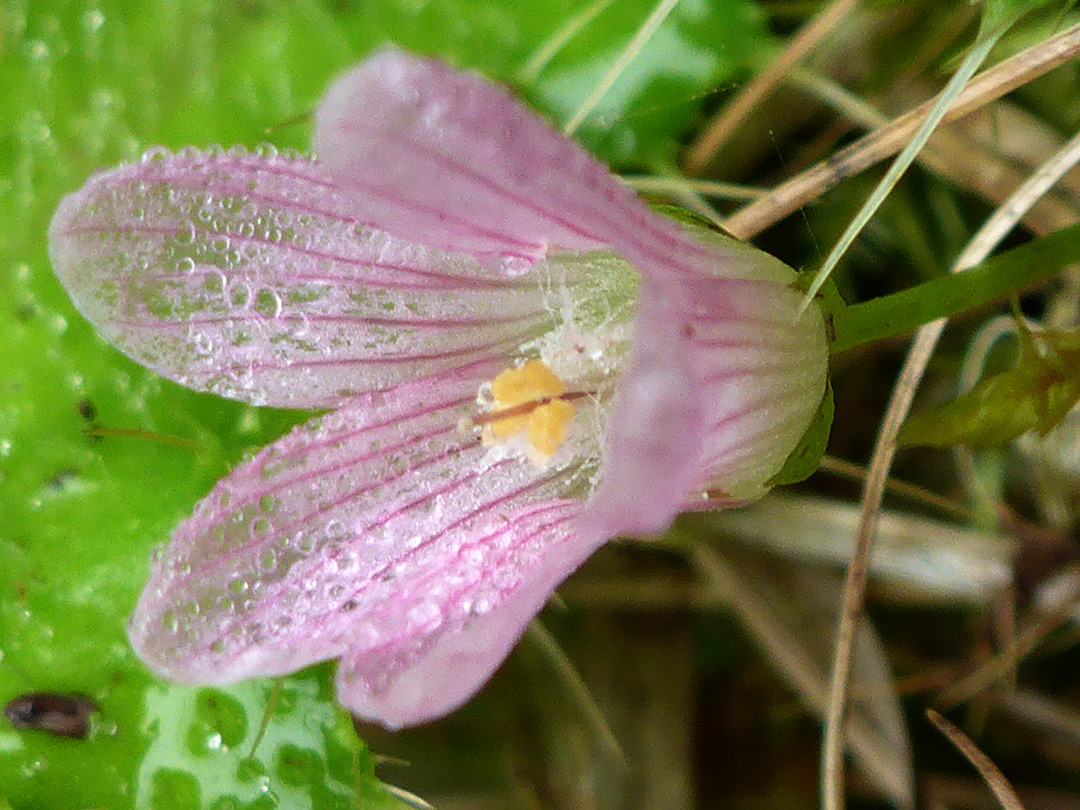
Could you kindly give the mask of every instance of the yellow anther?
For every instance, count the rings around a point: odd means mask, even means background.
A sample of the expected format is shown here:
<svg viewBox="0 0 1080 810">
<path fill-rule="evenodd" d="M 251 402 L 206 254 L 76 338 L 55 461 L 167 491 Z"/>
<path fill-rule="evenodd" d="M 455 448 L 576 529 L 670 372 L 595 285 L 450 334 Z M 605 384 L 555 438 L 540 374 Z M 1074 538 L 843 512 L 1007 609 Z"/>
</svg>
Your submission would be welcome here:
<svg viewBox="0 0 1080 810">
<path fill-rule="evenodd" d="M 528 436 L 531 446 L 545 456 L 551 456 L 565 440 L 567 422 L 573 417 L 575 409 L 571 403 L 563 400 L 554 400 L 537 408 L 528 415 Z"/>
<path fill-rule="evenodd" d="M 566 385 L 542 360 L 531 359 L 521 366 L 502 372 L 490 383 L 493 400 L 491 418 L 485 425 L 485 439 L 491 443 L 525 431 L 532 450 L 542 459 L 551 456 L 565 440 L 567 424 L 574 414 L 575 408 L 570 402 L 560 398 L 566 391 Z M 512 411 L 501 418 L 499 412 Z"/>
<path fill-rule="evenodd" d="M 542 360 L 531 359 L 521 366 L 500 373 L 491 383 L 492 394 L 498 406 L 508 407 L 559 396 L 566 391 L 562 381 Z"/>
</svg>

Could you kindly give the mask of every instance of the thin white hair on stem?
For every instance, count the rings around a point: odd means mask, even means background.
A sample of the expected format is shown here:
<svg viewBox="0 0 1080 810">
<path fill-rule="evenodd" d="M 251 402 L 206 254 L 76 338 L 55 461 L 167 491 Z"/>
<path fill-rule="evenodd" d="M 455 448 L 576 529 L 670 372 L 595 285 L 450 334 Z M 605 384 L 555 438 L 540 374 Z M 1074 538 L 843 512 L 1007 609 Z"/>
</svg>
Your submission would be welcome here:
<svg viewBox="0 0 1080 810">
<path fill-rule="evenodd" d="M 611 4 L 614 0 L 596 0 L 592 4 L 569 18 L 546 40 L 521 69 L 519 75 L 521 80 L 525 82 L 535 81 L 551 59 L 575 36 L 606 8 Z"/>
<path fill-rule="evenodd" d="M 928 719 L 964 756 L 978 772 L 1004 810 L 1024 810 L 1024 806 L 1008 780 L 987 755 L 958 727 L 933 709 L 927 709 L 926 714 Z"/>
<path fill-rule="evenodd" d="M 848 569 L 834 655 L 834 661 L 822 756 L 822 805 L 825 810 L 840 810 L 843 806 L 843 720 L 845 716 L 855 629 L 862 607 L 866 584 L 867 564 L 886 481 L 896 450 L 896 439 L 901 425 L 909 412 L 916 390 L 947 321 L 942 318 L 920 327 L 909 351 L 879 431 L 863 493 L 861 513 L 852 556 Z M 1034 172 L 995 212 L 975 235 L 953 265 L 951 272 L 961 272 L 981 263 L 993 249 L 1017 224 L 1035 202 L 1080 160 L 1080 137 L 1080 133 Z"/>
<path fill-rule="evenodd" d="M 593 110 L 622 73 L 633 60 L 678 3 L 680 0 L 661 0 L 632 38 L 611 67 L 563 128 L 563 134 L 570 136 Z"/>
</svg>

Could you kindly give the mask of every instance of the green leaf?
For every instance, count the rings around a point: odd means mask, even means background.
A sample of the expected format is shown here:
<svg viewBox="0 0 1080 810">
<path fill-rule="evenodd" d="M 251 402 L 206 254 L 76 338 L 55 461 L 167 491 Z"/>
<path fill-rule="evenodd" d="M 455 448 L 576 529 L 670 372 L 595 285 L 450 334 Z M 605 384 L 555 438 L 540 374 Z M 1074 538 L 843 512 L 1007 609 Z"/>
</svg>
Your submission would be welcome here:
<svg viewBox="0 0 1080 810">
<path fill-rule="evenodd" d="M 1047 333 L 1024 341 L 1021 357 L 1016 367 L 986 378 L 952 402 L 940 407 L 914 415 L 905 424 L 897 439 L 905 445 L 950 446 L 960 444 L 978 449 L 998 446 L 1030 430 L 1035 430 L 1044 435 L 1066 416 L 1080 398 L 1080 333 Z M 1033 340 L 1039 344 L 1038 349 L 1031 345 Z"/>
<path fill-rule="evenodd" d="M 989 36 L 996 32 L 1002 32 L 1012 26 L 1029 13 L 1053 4 L 1061 5 L 1060 0 L 985 0 L 981 29 L 981 36 Z"/>
</svg>

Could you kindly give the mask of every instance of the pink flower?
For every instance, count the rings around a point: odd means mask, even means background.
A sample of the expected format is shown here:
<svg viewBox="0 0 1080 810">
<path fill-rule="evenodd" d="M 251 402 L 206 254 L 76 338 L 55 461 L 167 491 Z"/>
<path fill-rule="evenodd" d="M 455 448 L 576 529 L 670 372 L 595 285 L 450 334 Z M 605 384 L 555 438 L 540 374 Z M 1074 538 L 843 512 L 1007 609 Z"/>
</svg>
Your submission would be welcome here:
<svg viewBox="0 0 1080 810">
<path fill-rule="evenodd" d="M 264 151 L 150 151 L 141 163 L 101 173 L 61 203 L 50 232 L 52 262 L 76 304 L 112 343 L 139 362 L 187 386 L 252 403 L 326 410 L 235 469 L 201 501 L 157 560 L 129 627 L 134 647 L 157 673 L 180 682 L 212 683 L 288 672 L 320 660 L 338 658 L 338 699 L 356 714 L 392 726 L 419 723 L 452 710 L 478 690 L 558 584 L 601 544 L 619 533 L 660 531 L 681 510 L 736 503 L 761 496 L 807 427 L 824 393 L 827 353 L 822 317 L 814 308 L 798 318 L 792 271 L 768 255 L 703 229 L 686 230 L 643 205 L 591 157 L 486 80 L 389 50 L 371 58 L 336 81 L 317 113 L 316 161 Z"/>
</svg>

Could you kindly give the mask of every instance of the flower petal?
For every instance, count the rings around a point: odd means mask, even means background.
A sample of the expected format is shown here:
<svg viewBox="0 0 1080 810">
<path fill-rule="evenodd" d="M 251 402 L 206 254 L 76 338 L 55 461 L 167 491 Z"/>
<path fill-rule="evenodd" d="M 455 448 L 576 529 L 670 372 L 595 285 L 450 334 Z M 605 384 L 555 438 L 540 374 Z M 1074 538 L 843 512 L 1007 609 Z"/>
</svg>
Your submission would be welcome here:
<svg viewBox="0 0 1080 810">
<path fill-rule="evenodd" d="M 56 272 L 83 313 L 107 339 L 137 361 L 185 385 L 259 404 L 299 407 L 330 407 L 350 396 L 432 374 L 446 373 L 505 354 L 551 326 L 536 280 L 497 277 L 473 257 L 449 254 L 408 243 L 367 228 L 356 218 L 351 199 L 337 190 L 312 161 L 284 156 L 185 152 L 176 156 L 155 153 L 141 163 L 99 174 L 62 202 L 50 229 L 50 250 Z"/>
<path fill-rule="evenodd" d="M 616 180 L 606 167 L 500 88 L 480 76 L 457 71 L 442 63 L 387 49 L 375 55 L 335 81 L 317 112 L 315 147 L 332 177 L 353 193 L 358 212 L 371 223 L 397 235 L 447 249 L 500 254 L 511 258 L 511 268 L 539 259 L 552 245 L 577 251 L 608 245 L 647 273 L 668 274 L 693 255 L 711 264 L 716 259 L 683 238 L 675 224 L 649 210 L 631 191 Z"/>
<path fill-rule="evenodd" d="M 807 428 L 824 396 L 829 361 L 824 320 L 816 306 L 799 313 L 802 295 L 794 289 L 768 281 L 747 279 L 718 282 L 705 280 L 688 284 L 693 305 L 686 323 L 692 335 L 690 360 L 697 374 L 695 393 L 707 418 L 697 469 L 701 477 L 697 483 L 698 490 L 709 489 L 736 500 L 756 499 L 765 493 L 769 480 L 777 474 Z"/>
<path fill-rule="evenodd" d="M 483 447 L 474 432 L 459 427 L 475 410 L 475 401 L 461 396 L 456 383 L 404 386 L 382 395 L 361 398 L 290 433 L 224 478 L 178 529 L 168 549 L 158 558 L 129 628 L 135 649 L 156 671 L 181 682 L 223 682 L 259 674 L 277 674 L 342 654 L 369 662 L 351 666 L 346 699 L 373 718 L 396 723 L 467 696 L 476 689 L 556 583 L 605 539 L 571 531 L 581 501 L 567 498 L 588 488 L 588 472 L 575 463 L 541 470 L 521 458 Z M 483 638 L 495 644 L 482 669 L 445 676 L 443 698 L 417 706 L 409 668 L 429 654 L 462 654 Z"/>
<path fill-rule="evenodd" d="M 695 464 L 704 418 L 701 402 L 695 397 L 696 380 L 682 326 L 681 308 L 661 285 L 646 281 L 638 306 L 632 364 L 619 388 L 609 429 L 603 476 L 581 520 L 588 530 L 614 537 L 621 532 L 650 532 L 663 530 L 675 516 L 687 493 L 693 488 L 700 473 Z"/>
<path fill-rule="evenodd" d="M 339 701 L 354 714 L 392 728 L 423 723 L 456 709 L 476 693 L 506 657 L 534 615 L 539 612 L 556 587 L 607 538 L 584 533 L 569 517 L 577 515 L 579 503 L 534 506 L 510 515 L 501 515 L 505 522 L 497 531 L 513 533 L 518 539 L 515 549 L 498 562 L 497 578 L 504 584 L 492 595 L 470 600 L 472 616 L 454 631 L 419 639 L 410 647 L 380 645 L 369 640 L 350 649 L 342 659 L 337 674 Z"/>
<path fill-rule="evenodd" d="M 620 389 L 611 421 L 603 478 L 581 521 L 600 533 L 661 531 L 676 513 L 698 505 L 713 508 L 736 505 L 760 497 L 806 430 L 824 395 L 828 358 L 824 320 L 816 306 L 799 315 L 801 295 L 790 287 L 796 272 L 764 252 L 711 231 L 693 227 L 685 235 L 716 257 L 711 275 L 646 281 L 641 293 L 635 327 L 634 357 Z M 696 501 L 688 497 L 708 491 L 709 498 Z"/>
</svg>

